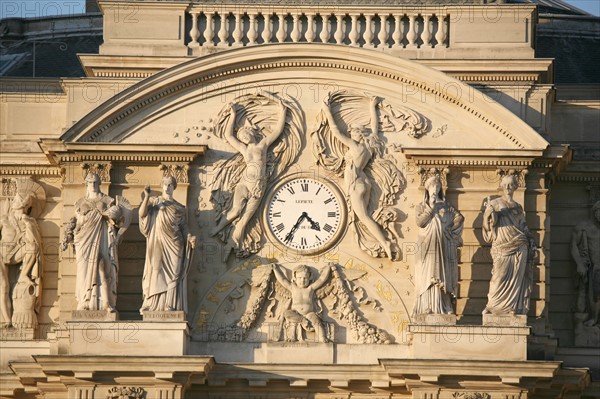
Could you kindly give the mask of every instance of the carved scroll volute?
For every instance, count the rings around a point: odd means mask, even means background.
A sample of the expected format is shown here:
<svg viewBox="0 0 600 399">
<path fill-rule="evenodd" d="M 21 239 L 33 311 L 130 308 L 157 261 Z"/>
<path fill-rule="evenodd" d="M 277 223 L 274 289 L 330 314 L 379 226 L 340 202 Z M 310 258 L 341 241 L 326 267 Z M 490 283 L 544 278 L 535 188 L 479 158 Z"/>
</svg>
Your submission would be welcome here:
<svg viewBox="0 0 600 399">
<path fill-rule="evenodd" d="M 82 178 L 85 179 L 88 174 L 99 174 L 102 184 L 106 183 L 110 183 L 111 180 L 110 173 L 112 166 L 111 162 L 96 162 L 92 163 L 82 163 L 81 167 L 82 169 Z"/>
</svg>

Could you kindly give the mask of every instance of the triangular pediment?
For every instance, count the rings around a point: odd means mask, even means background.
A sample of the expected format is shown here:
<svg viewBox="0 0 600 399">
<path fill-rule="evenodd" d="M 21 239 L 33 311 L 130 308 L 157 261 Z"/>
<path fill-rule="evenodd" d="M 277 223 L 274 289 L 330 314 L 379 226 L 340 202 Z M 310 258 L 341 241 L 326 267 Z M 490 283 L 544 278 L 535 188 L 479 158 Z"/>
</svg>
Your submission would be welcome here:
<svg viewBox="0 0 600 399">
<path fill-rule="evenodd" d="M 399 148 L 454 152 L 464 156 L 464 152 L 523 153 L 530 157 L 538 156 L 549 145 L 537 132 L 503 106 L 471 87 L 443 73 L 414 62 L 363 49 L 316 44 L 282 44 L 238 49 L 198 58 L 163 71 L 138 83 L 89 113 L 62 136 L 61 140 L 68 143 L 159 144 L 207 145 L 211 148 L 220 147 L 216 140 L 211 141 L 211 125 L 224 106 L 245 94 L 262 91 L 278 93 L 296 103 L 304 116 L 306 138 L 314 128 L 325 97 L 329 92 L 342 91 L 381 98 L 396 116 L 408 118 L 411 112 L 424 124 L 419 134 L 387 135 L 388 143 Z"/>
</svg>

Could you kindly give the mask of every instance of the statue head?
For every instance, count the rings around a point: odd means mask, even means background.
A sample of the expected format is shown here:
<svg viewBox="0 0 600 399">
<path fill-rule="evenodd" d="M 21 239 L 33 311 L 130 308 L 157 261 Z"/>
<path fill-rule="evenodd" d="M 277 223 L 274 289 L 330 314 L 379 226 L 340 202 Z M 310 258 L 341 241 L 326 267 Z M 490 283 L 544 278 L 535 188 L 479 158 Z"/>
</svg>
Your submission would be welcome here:
<svg viewBox="0 0 600 399">
<path fill-rule="evenodd" d="M 424 184 L 425 192 L 425 203 L 430 203 L 433 199 L 433 202 L 442 201 L 444 200 L 444 195 L 440 178 L 438 175 L 435 175 L 430 177 L 426 180 Z"/>
<path fill-rule="evenodd" d="M 100 185 L 101 181 L 100 176 L 96 173 L 88 173 L 85 178 L 85 183 L 88 190 L 88 192 L 99 193 L 100 191 Z"/>
<path fill-rule="evenodd" d="M 13 198 L 11 206 L 12 210 L 22 210 L 24 214 L 29 214 L 33 205 L 33 202 L 35 198 L 33 193 L 29 192 L 25 193 L 17 192 Z"/>
<path fill-rule="evenodd" d="M 349 126 L 349 134 L 352 139 L 357 142 L 360 142 L 365 139 L 365 137 L 367 134 L 365 127 L 359 124 L 352 124 L 350 125 Z"/>
<path fill-rule="evenodd" d="M 597 222 L 600 222 L 600 201 L 599 199 L 592 207 L 592 214 L 594 218 L 595 218 Z"/>
<path fill-rule="evenodd" d="M 171 175 L 165 175 L 162 180 L 162 184 L 163 192 L 167 194 L 171 195 L 177 187 L 177 182 L 175 177 Z"/>
<path fill-rule="evenodd" d="M 309 286 L 311 282 L 311 272 L 307 265 L 299 265 L 294 269 L 293 274 L 293 280 L 296 285 L 305 288 Z"/>
<path fill-rule="evenodd" d="M 238 129 L 237 135 L 239 140 L 245 144 L 251 144 L 259 142 L 259 130 L 258 126 L 254 125 L 250 121 L 246 120 L 245 125 Z"/>
<path fill-rule="evenodd" d="M 501 180 L 500 185 L 503 190 L 505 194 L 512 195 L 512 194 L 519 186 L 517 178 L 514 174 L 508 174 L 504 176 L 503 176 Z"/>
</svg>

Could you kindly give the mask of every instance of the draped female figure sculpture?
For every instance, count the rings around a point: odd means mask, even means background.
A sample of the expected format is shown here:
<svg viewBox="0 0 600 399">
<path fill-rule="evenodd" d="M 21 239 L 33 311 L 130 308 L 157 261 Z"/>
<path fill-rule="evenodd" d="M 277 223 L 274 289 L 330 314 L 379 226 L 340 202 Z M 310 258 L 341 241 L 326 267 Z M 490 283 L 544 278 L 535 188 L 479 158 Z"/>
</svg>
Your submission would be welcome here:
<svg viewBox="0 0 600 399">
<path fill-rule="evenodd" d="M 528 311 L 532 279 L 532 267 L 535 245 L 526 223 L 524 210 L 521 205 L 514 201 L 513 194 L 518 187 L 517 179 L 513 174 L 502 177 L 501 186 L 504 192 L 502 197 L 492 200 L 488 198 L 483 217 L 483 236 L 485 241 L 492 243 L 491 253 L 493 261 L 492 274 L 488 296 L 488 302 L 483 313 L 496 315 L 507 314 L 517 314 L 526 315 Z"/>
<path fill-rule="evenodd" d="M 91 172 L 85 177 L 86 189 L 86 195 L 75 203 L 75 228 L 74 241 L 77 265 L 76 294 L 78 310 L 106 310 L 112 313 L 116 312 L 117 285 L 118 273 L 118 246 L 131 220 L 131 207 L 129 203 L 124 197 L 118 196 L 114 199 L 100 191 L 100 175 Z"/>
<path fill-rule="evenodd" d="M 140 312 L 142 314 L 147 311 L 187 311 L 187 274 L 192 258 L 193 249 L 197 240 L 188 232 L 186 207 L 173 199 L 173 193 L 177 186 L 177 180 L 171 176 L 165 176 L 162 182 L 163 194 L 158 197 L 150 197 L 150 186 L 146 187 L 143 193 L 143 198 L 139 209 L 140 223 L 140 230 L 147 239 L 146 255 L 142 282 L 143 290 L 143 303 Z"/>
<path fill-rule="evenodd" d="M 425 183 L 425 191 L 423 203 L 418 204 L 416 211 L 416 221 L 420 229 L 417 242 L 419 256 L 415 274 L 415 283 L 417 296 L 413 311 L 413 315 L 432 314 L 455 314 L 454 303 L 457 295 L 458 273 L 457 247 L 462 246 L 462 234 L 464 219 L 463 215 L 447 203 L 439 176 L 432 176 Z"/>
</svg>

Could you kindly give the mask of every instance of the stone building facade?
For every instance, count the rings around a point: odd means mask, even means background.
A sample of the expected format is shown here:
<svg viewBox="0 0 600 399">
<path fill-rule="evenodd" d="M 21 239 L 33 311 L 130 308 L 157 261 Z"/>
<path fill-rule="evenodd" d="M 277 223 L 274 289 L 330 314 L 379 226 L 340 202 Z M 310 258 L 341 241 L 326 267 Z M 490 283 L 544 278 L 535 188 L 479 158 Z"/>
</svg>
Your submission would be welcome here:
<svg viewBox="0 0 600 399">
<path fill-rule="evenodd" d="M 0 21 L 3 47 L 0 88 L 2 286 L 0 396 L 8 398 L 356 398 L 462 398 L 467 399 L 597 397 L 600 350 L 600 142 L 598 138 L 600 98 L 598 70 L 589 66 L 597 56 L 599 19 L 556 2 L 402 1 L 259 1 L 255 2 L 99 0 L 100 13 L 41 19 Z"/>
</svg>

